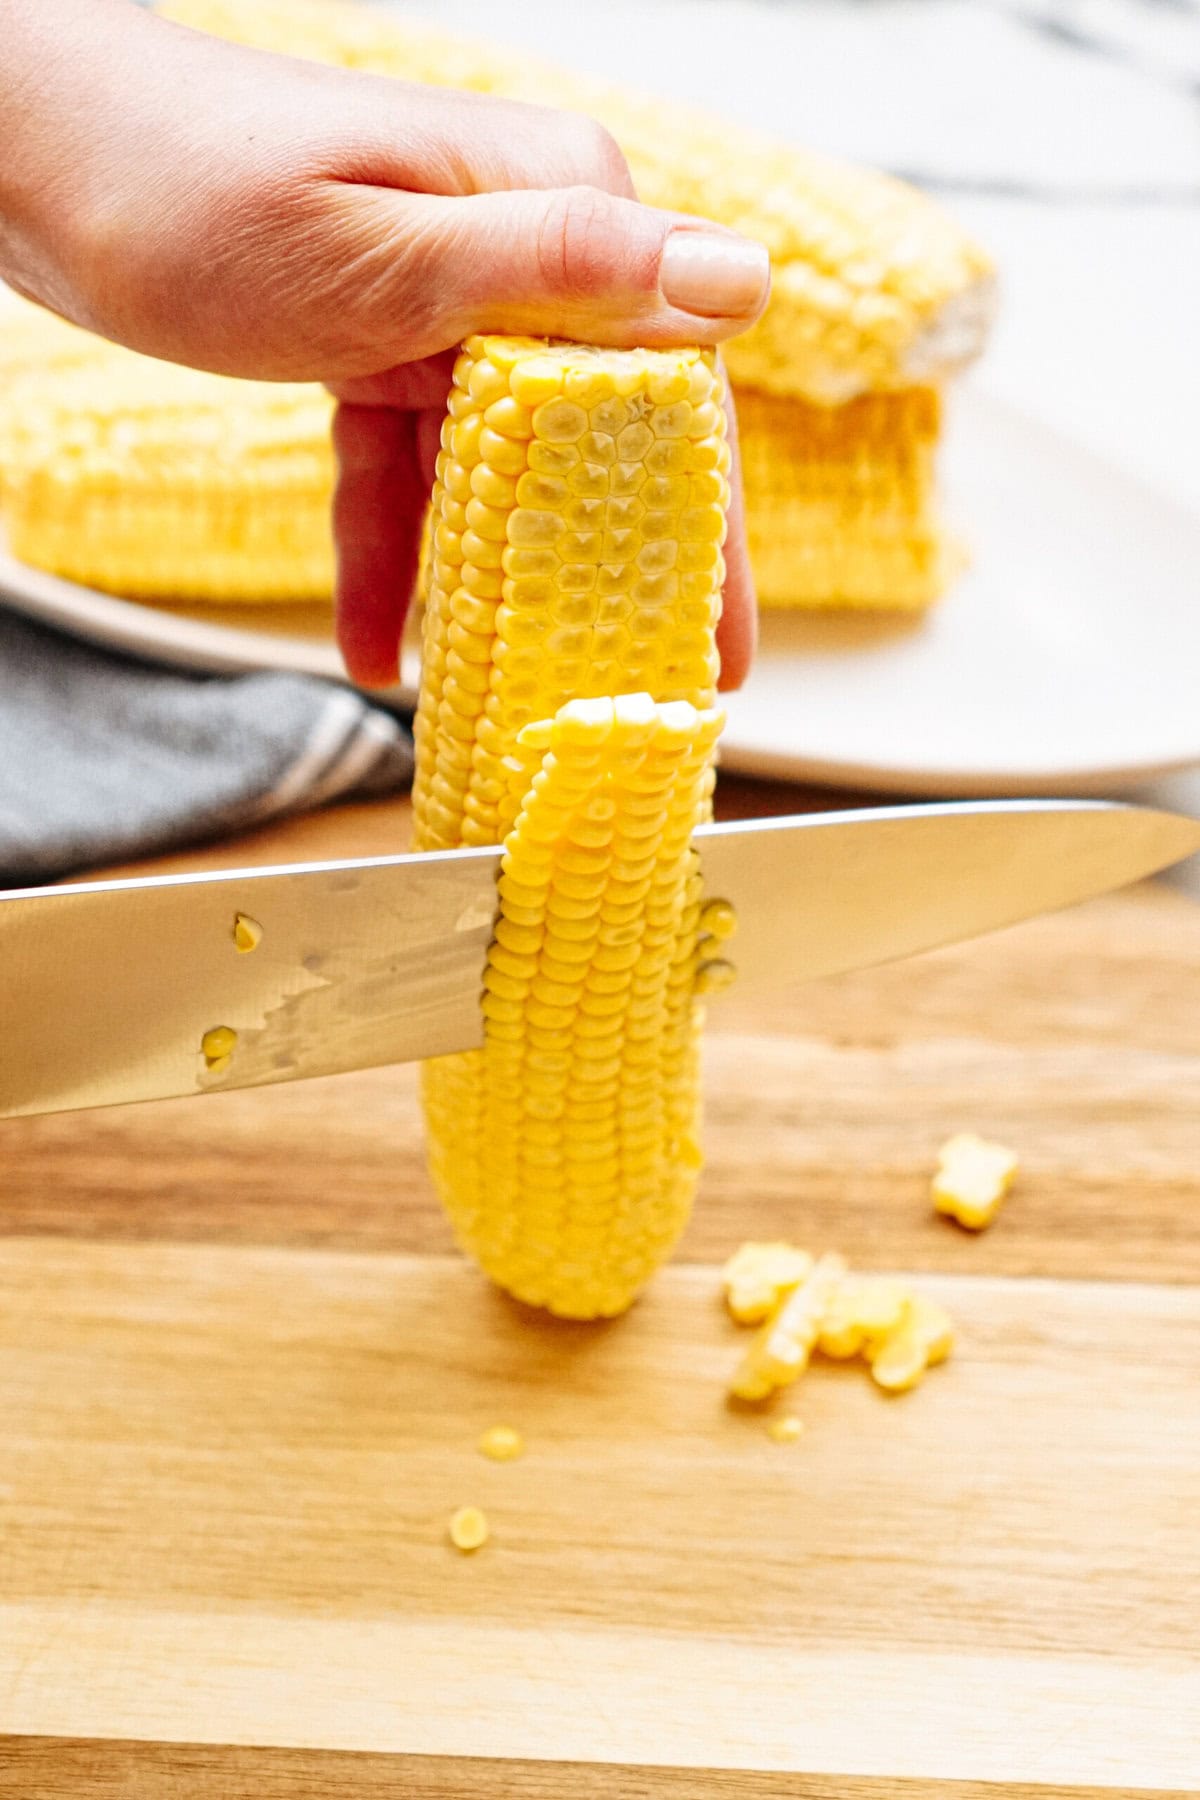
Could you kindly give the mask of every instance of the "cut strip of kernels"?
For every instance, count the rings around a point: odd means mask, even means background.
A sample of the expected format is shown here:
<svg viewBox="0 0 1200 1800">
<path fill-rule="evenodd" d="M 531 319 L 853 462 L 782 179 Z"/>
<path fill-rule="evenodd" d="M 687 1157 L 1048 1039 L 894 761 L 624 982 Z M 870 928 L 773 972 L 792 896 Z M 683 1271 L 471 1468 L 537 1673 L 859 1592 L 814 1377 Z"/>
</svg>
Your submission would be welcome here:
<svg viewBox="0 0 1200 1800">
<path fill-rule="evenodd" d="M 987 1141 L 972 1133 L 963 1133 L 950 1138 L 939 1151 L 938 1168 L 932 1182 L 932 1197 L 936 1211 L 952 1218 L 967 1229 L 980 1231 L 992 1223 L 1013 1183 L 1019 1166 L 1017 1155 L 1003 1146 Z"/>
<path fill-rule="evenodd" d="M 755 1402 L 794 1382 L 806 1368 L 832 1294 L 847 1270 L 845 1262 L 839 1255 L 827 1254 L 818 1259 L 808 1276 L 787 1296 L 776 1314 L 759 1329 L 736 1370 L 729 1390 L 736 1398 Z"/>
<path fill-rule="evenodd" d="M 741 1324 L 757 1324 L 768 1318 L 787 1294 L 810 1274 L 814 1260 L 808 1252 L 785 1243 L 749 1241 L 741 1245 L 725 1263 L 722 1274 L 727 1306 L 733 1318 Z"/>
<path fill-rule="evenodd" d="M 254 951 L 262 941 L 263 931 L 262 925 L 249 916 L 239 912 L 235 917 L 233 936 L 236 948 L 240 953 L 248 953 Z"/>
<path fill-rule="evenodd" d="M 463 1506 L 456 1510 L 450 1518 L 448 1528 L 450 1539 L 455 1548 L 464 1553 L 474 1553 L 487 1542 L 490 1535 L 489 1523 L 483 1511 L 476 1506 Z"/>
<path fill-rule="evenodd" d="M 568 703 L 551 723 L 518 734 L 518 781 L 525 799 L 505 847 L 505 861 L 524 893 L 544 894 L 545 927 L 519 955 L 498 940 L 527 941 L 502 916 L 488 958 L 489 970 L 532 970 L 528 1001 L 507 1001 L 490 990 L 485 997 L 486 1038 L 483 1051 L 433 1064 L 425 1071 L 436 1180 L 460 1239 L 494 1278 L 520 1298 L 572 1317 L 610 1314 L 624 1309 L 681 1231 L 695 1187 L 697 1087 L 690 973 L 699 905 L 689 899 L 696 861 L 688 837 L 707 800 L 707 772 L 721 715 L 636 695 Z M 611 800 L 620 826 L 629 796 L 657 790 L 662 841 L 641 905 L 640 942 L 607 949 L 588 937 L 581 962 L 574 963 L 576 920 L 555 917 L 554 892 L 570 876 L 576 820 L 588 821 L 597 799 Z M 543 980 L 542 967 L 570 966 L 630 975 L 615 991 L 594 993 Z M 556 1172 L 565 1203 L 555 1230 L 528 1198 L 532 1167 Z M 496 1035 L 498 1023 L 562 1046 L 565 1058 L 546 1069 Z M 608 849 L 588 852 L 596 863 L 595 917 L 622 864 L 620 827 Z M 545 842 L 537 827 L 543 808 L 560 817 L 559 837 L 543 856 L 528 853 Z M 651 949 L 656 913 L 675 923 L 662 929 L 662 954 Z M 571 995 L 571 1004 L 553 1005 L 532 996 L 539 981 L 543 993 Z M 624 1074 L 628 1080 L 607 1100 L 608 1084 Z M 556 1123 L 578 1104 L 567 1128 Z M 586 1099 L 595 1084 L 602 1100 Z"/>
<path fill-rule="evenodd" d="M 883 1338 L 869 1355 L 871 1374 L 877 1385 L 889 1392 L 905 1391 L 917 1385 L 927 1369 L 944 1360 L 950 1354 L 954 1339 L 953 1322 L 942 1307 L 915 1294 L 910 1299 L 900 1322 Z"/>
<path fill-rule="evenodd" d="M 520 1433 L 510 1426 L 496 1425 L 485 1430 L 478 1441 L 479 1453 L 493 1461 L 504 1462 L 516 1460 L 524 1453 L 524 1442 Z"/>
<path fill-rule="evenodd" d="M 901 1282 L 884 1277 L 850 1276 L 835 1288 L 822 1319 L 818 1339 L 818 1347 L 823 1354 L 838 1359 L 846 1359 L 863 1353 L 867 1354 L 901 1323 L 909 1303 L 909 1293 Z"/>
</svg>

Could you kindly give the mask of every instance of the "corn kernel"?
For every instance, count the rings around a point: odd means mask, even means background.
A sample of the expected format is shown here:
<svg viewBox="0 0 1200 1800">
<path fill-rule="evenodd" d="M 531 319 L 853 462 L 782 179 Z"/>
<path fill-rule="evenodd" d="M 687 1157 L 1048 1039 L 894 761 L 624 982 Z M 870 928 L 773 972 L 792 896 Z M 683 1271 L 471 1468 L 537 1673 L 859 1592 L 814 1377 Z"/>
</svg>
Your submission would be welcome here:
<svg viewBox="0 0 1200 1800">
<path fill-rule="evenodd" d="M 788 1293 L 810 1274 L 813 1264 L 813 1257 L 806 1251 L 781 1242 L 745 1242 L 727 1261 L 721 1271 L 728 1309 L 735 1320 L 742 1324 L 758 1324 L 770 1316 Z"/>
<path fill-rule="evenodd" d="M 479 1453 L 493 1461 L 504 1462 L 516 1460 L 524 1453 L 524 1442 L 520 1433 L 510 1426 L 496 1425 L 485 1430 L 478 1441 Z"/>
<path fill-rule="evenodd" d="M 236 948 L 240 953 L 249 953 L 258 948 L 263 936 L 263 928 L 258 922 L 249 916 L 239 912 L 235 917 L 233 935 Z"/>
<path fill-rule="evenodd" d="M 889 1392 L 905 1391 L 917 1385 L 929 1368 L 944 1360 L 950 1354 L 954 1339 L 952 1319 L 940 1306 L 919 1296 L 912 1296 L 901 1320 L 869 1354 L 871 1374 L 877 1385 Z"/>
<path fill-rule="evenodd" d="M 737 927 L 737 919 L 736 910 L 730 902 L 719 899 L 707 901 L 702 910 L 700 920 L 700 930 L 719 941 L 727 940 L 735 934 Z"/>
<path fill-rule="evenodd" d="M 721 959 L 711 959 L 698 964 L 695 979 L 695 992 L 699 995 L 708 995 L 717 994 L 728 990 L 736 980 L 736 969 L 732 963 Z"/>
<path fill-rule="evenodd" d="M 770 1420 L 767 1425 L 767 1433 L 774 1442 L 782 1444 L 793 1443 L 803 1435 L 805 1428 L 803 1420 L 797 1414 L 786 1414 Z"/>
<path fill-rule="evenodd" d="M 222 1025 L 210 1029 L 203 1034 L 201 1041 L 201 1052 L 208 1067 L 213 1070 L 219 1062 L 226 1067 L 237 1042 L 238 1034 L 232 1027 Z"/>
<path fill-rule="evenodd" d="M 473 1553 L 482 1547 L 489 1539 L 490 1529 L 486 1514 L 476 1506 L 463 1506 L 456 1510 L 450 1518 L 448 1528 L 450 1539 L 455 1548 L 464 1553 Z"/>
<path fill-rule="evenodd" d="M 823 1354 L 836 1359 L 845 1359 L 861 1354 L 870 1354 L 904 1319 L 910 1298 L 902 1283 L 882 1277 L 851 1276 L 839 1284 L 831 1296 L 822 1318 L 818 1338 L 818 1347 Z"/>
<path fill-rule="evenodd" d="M 935 1210 L 974 1232 L 983 1230 L 994 1221 L 1018 1171 L 1018 1157 L 1001 1145 L 988 1142 L 973 1133 L 963 1133 L 949 1139 L 938 1152 L 938 1168 L 932 1182 L 932 1194 Z"/>
</svg>

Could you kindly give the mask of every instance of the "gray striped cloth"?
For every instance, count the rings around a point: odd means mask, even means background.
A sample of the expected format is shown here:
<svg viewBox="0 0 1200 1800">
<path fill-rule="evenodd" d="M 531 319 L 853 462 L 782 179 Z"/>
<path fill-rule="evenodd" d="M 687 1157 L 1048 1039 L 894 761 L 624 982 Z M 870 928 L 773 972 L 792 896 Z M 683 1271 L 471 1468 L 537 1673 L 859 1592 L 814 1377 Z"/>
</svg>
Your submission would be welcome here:
<svg viewBox="0 0 1200 1800">
<path fill-rule="evenodd" d="M 281 672 L 202 677 L 132 661 L 0 611 L 0 886 L 37 885 L 67 874 L 222 836 L 339 798 L 381 796 L 407 787 L 412 773 L 411 741 L 403 725 L 347 688 Z"/>
</svg>

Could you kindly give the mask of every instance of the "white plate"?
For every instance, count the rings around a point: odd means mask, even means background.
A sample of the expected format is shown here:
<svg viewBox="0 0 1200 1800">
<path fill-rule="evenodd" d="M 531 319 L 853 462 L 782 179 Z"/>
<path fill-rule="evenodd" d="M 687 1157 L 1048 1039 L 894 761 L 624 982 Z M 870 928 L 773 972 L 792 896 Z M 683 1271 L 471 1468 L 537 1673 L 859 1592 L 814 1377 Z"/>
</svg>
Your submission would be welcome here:
<svg viewBox="0 0 1200 1800">
<path fill-rule="evenodd" d="M 984 795 L 1014 791 L 1110 791 L 1200 761 L 1200 516 L 973 386 L 956 395 L 942 461 L 948 513 L 970 544 L 971 566 L 927 617 L 802 613 L 766 616 L 762 652 L 746 690 L 730 699 L 726 762 L 740 770 L 911 793 Z"/>
<path fill-rule="evenodd" d="M 916 794 L 1112 790 L 1200 760 L 1200 518 L 976 389 L 958 395 L 943 463 L 950 510 L 971 541 L 972 567 L 928 617 L 770 614 L 764 619 L 759 661 L 743 693 L 729 697 L 723 763 L 734 770 Z M 169 609 L 119 601 L 21 566 L 0 552 L 0 592 L 19 610 L 103 644 L 202 671 L 272 667 L 338 678 L 340 670 L 324 608 Z M 399 699 L 412 699 L 416 675 L 415 652 L 406 649 Z"/>
</svg>

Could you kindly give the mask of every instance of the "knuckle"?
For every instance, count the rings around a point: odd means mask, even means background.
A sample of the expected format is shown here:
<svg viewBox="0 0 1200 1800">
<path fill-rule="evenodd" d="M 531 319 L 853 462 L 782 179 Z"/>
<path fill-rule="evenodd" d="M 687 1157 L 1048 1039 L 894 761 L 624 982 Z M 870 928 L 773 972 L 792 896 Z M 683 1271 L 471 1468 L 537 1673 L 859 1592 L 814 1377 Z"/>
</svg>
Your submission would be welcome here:
<svg viewBox="0 0 1200 1800">
<path fill-rule="evenodd" d="M 571 120 L 577 142 L 579 158 L 586 179 L 598 187 L 620 192 L 632 192 L 631 177 L 625 157 L 616 139 L 606 126 L 589 114 L 576 113 L 565 116 Z"/>
<path fill-rule="evenodd" d="M 607 268 L 614 221 L 614 203 L 611 194 L 594 186 L 578 185 L 555 192 L 549 199 L 538 235 L 537 254 L 539 272 L 546 287 L 567 297 L 582 298 L 593 292 L 602 281 Z"/>
</svg>

